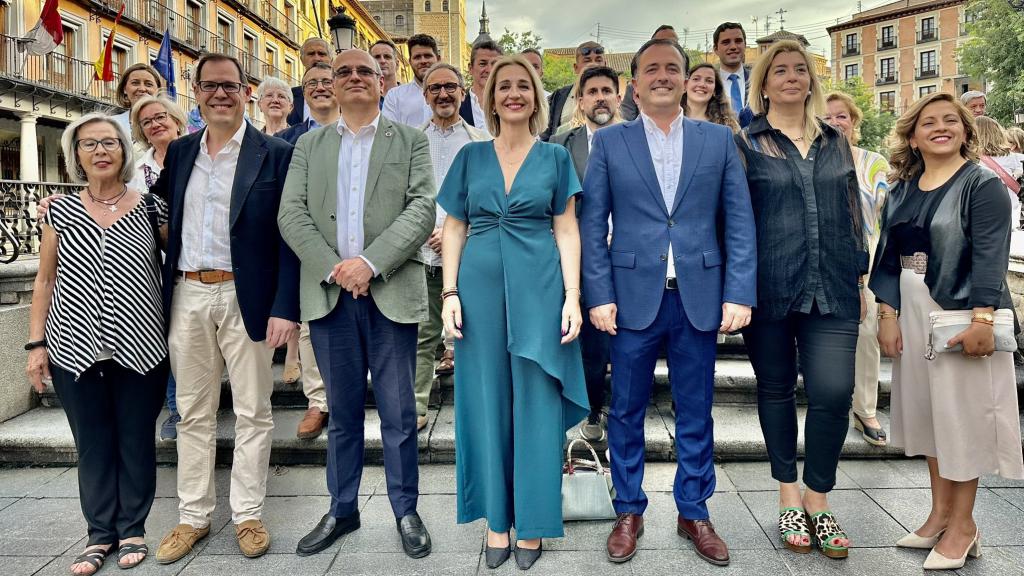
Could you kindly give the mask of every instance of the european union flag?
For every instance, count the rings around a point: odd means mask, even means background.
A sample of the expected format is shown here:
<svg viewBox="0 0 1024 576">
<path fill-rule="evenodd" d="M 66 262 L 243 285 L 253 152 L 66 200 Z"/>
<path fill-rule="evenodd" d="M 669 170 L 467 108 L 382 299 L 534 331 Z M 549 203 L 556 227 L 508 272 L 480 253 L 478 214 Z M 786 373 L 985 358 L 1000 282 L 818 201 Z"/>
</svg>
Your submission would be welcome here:
<svg viewBox="0 0 1024 576">
<path fill-rule="evenodd" d="M 161 75 L 165 79 L 167 86 L 166 92 L 172 99 L 176 97 L 174 66 L 172 55 L 171 44 L 169 29 L 166 29 L 161 42 L 159 50 L 156 57 L 151 64 Z"/>
</svg>

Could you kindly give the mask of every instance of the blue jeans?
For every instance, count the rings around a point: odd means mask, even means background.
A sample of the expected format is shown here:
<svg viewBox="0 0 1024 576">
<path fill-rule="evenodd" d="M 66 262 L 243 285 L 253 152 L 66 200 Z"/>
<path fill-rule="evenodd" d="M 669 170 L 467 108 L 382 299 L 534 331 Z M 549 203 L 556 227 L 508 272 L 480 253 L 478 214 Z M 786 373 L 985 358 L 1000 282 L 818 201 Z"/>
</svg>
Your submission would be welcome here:
<svg viewBox="0 0 1024 576">
<path fill-rule="evenodd" d="M 167 384 L 166 399 L 166 406 L 171 413 L 177 413 L 176 402 L 176 382 L 172 373 L 169 372 Z"/>
</svg>

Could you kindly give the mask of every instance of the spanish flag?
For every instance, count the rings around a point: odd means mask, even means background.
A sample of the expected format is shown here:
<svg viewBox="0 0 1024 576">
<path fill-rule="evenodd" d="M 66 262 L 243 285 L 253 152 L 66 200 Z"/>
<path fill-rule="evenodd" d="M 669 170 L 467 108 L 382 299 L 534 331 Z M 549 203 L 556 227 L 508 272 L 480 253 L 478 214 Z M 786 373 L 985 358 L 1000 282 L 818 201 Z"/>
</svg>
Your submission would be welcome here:
<svg viewBox="0 0 1024 576">
<path fill-rule="evenodd" d="M 112 57 L 113 42 L 117 27 L 124 10 L 124 4 L 123 1 L 115 19 L 113 26 L 108 35 L 102 55 L 94 64 L 95 70 L 95 80 L 107 82 L 114 80 Z"/>
</svg>

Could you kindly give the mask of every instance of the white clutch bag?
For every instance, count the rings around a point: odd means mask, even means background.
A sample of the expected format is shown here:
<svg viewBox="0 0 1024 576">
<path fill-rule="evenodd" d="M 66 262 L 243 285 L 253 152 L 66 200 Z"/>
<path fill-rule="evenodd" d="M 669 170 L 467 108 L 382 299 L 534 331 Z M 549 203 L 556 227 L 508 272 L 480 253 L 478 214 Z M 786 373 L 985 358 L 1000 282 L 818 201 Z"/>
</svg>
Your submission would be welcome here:
<svg viewBox="0 0 1024 576">
<path fill-rule="evenodd" d="M 929 313 L 930 328 L 924 357 L 928 360 L 932 360 L 936 357 L 936 353 L 961 352 L 964 348 L 960 344 L 947 348 L 944 344 L 961 332 L 967 329 L 972 324 L 973 310 L 957 310 L 955 311 L 934 311 Z M 1014 318 L 1013 311 L 1009 309 L 999 309 L 995 311 L 993 324 L 996 352 L 1013 352 L 1017 350 L 1017 343 L 1014 333 Z"/>
</svg>

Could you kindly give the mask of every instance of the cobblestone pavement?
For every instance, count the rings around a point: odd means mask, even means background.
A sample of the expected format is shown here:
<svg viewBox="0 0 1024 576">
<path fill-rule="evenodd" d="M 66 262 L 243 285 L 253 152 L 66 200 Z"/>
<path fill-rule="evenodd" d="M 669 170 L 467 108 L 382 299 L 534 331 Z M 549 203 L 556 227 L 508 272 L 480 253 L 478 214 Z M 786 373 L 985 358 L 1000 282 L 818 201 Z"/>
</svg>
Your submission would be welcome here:
<svg viewBox="0 0 1024 576">
<path fill-rule="evenodd" d="M 674 468 L 671 464 L 648 464 L 646 480 L 650 501 L 640 553 L 627 565 L 613 565 L 605 559 L 604 546 L 610 522 L 568 523 L 565 538 L 546 540 L 544 555 L 530 572 L 535 575 L 753 575 L 844 575 L 889 576 L 920 573 L 925 552 L 894 549 L 896 539 L 922 522 L 929 509 L 926 467 L 921 460 L 853 461 L 842 462 L 837 488 L 830 499 L 834 510 L 856 545 L 846 561 L 832 561 L 817 553 L 801 556 L 779 549 L 775 520 L 776 498 L 766 463 L 728 463 L 718 467 L 718 489 L 709 504 L 716 527 L 731 547 L 732 564 L 723 570 L 697 559 L 688 542 L 675 534 L 675 512 L 671 492 Z M 460 575 L 489 574 L 481 559 L 485 524 L 455 525 L 454 467 L 446 465 L 422 465 L 419 510 L 433 536 L 433 553 L 424 560 L 410 560 L 402 553 L 385 491 L 383 468 L 367 467 L 361 487 L 362 528 L 315 557 L 299 558 L 293 553 L 297 542 L 328 508 L 324 470 L 320 467 L 275 468 L 271 473 L 264 520 L 273 537 L 269 555 L 252 561 L 241 556 L 229 524 L 228 496 L 229 470 L 217 469 L 218 506 L 210 536 L 201 542 L 193 554 L 171 566 L 160 566 L 150 557 L 130 575 L 208 575 Z M 78 504 L 75 468 L 17 468 L 0 470 L 0 573 L 4 576 L 67 574 L 69 562 L 84 547 L 85 526 Z M 982 558 L 970 561 L 960 575 L 1024 575 L 1024 483 L 985 478 L 978 495 L 977 514 L 985 548 Z M 148 542 L 153 551 L 161 538 L 177 521 L 174 468 L 159 468 L 157 499 L 148 523 Z M 100 574 L 120 573 L 111 558 Z M 510 574 L 518 572 L 511 561 L 495 573 Z"/>
</svg>

